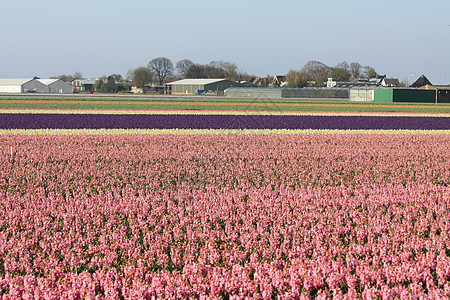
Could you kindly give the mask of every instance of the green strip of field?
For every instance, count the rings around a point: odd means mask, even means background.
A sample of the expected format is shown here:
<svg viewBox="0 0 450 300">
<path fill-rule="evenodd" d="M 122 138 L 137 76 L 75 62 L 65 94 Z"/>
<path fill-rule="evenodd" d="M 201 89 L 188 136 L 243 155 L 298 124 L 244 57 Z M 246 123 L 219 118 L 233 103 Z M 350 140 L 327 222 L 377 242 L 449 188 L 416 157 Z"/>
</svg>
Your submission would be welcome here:
<svg viewBox="0 0 450 300">
<path fill-rule="evenodd" d="M 320 101 L 315 102 L 283 99 L 277 100 L 258 100 L 214 98 L 148 98 L 144 99 L 140 98 L 89 98 L 67 97 L 56 98 L 32 97 L 0 97 L 0 108 L 7 109 L 76 109 L 99 110 L 177 110 L 184 111 L 201 110 L 234 111 L 311 111 L 364 112 L 403 112 L 426 113 L 450 113 L 450 104 L 393 103 L 350 102 Z"/>
<path fill-rule="evenodd" d="M 426 134 L 437 134 L 450 135 L 450 130 L 315 130 L 311 129 L 301 130 L 277 129 L 265 129 L 261 130 L 257 129 L 242 129 L 244 130 L 234 129 L 230 130 L 226 129 L 36 129 L 32 130 L 20 129 L 10 129 L 6 130 L 0 130 L 0 135 L 141 135 L 179 134 L 188 135 L 221 134 L 394 134 L 398 135 L 403 134 L 411 135 Z"/>
<path fill-rule="evenodd" d="M 0 114 L 77 114 L 81 115 L 86 114 L 111 115 L 155 115 L 159 114 L 170 115 L 250 115 L 273 115 L 306 116 L 380 116 L 403 117 L 446 117 L 450 118 L 450 113 L 443 113 L 401 112 L 380 112 L 330 111 L 256 111 L 230 110 L 226 111 L 194 110 L 106 110 L 84 109 L 29 109 L 25 108 L 19 109 L 13 109 L 9 108 L 5 109 L 0 108 Z"/>
</svg>

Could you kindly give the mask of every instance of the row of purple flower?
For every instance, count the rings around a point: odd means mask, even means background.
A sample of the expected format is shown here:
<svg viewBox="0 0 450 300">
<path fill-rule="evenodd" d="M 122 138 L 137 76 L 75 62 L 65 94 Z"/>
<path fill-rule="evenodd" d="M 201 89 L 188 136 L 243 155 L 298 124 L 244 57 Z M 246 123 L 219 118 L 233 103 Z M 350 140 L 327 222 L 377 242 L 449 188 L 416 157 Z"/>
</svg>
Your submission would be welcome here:
<svg viewBox="0 0 450 300">
<path fill-rule="evenodd" d="M 450 117 L 416 117 L 394 116 L 330 116 L 256 115 L 133 115 L 72 114 L 0 114 L 0 129 L 177 129 L 299 129 L 382 129 L 387 130 L 394 129 L 425 130 L 450 130 Z"/>
</svg>

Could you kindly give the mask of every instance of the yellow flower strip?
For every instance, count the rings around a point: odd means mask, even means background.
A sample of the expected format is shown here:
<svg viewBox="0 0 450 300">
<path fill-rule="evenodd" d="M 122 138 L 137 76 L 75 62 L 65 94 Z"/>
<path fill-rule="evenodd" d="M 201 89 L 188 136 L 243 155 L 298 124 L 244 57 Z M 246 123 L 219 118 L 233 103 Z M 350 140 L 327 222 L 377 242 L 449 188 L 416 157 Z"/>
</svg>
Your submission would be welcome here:
<svg viewBox="0 0 450 300">
<path fill-rule="evenodd" d="M 450 135 L 450 130 L 327 130 L 316 130 L 311 129 L 301 130 L 279 129 L 222 129 L 32 129 L 2 129 L 0 131 L 0 135 L 122 135 L 151 134 L 155 135 L 166 134 L 203 135 L 201 134 L 406 134 L 410 135 L 425 134 L 433 134 Z"/>
</svg>

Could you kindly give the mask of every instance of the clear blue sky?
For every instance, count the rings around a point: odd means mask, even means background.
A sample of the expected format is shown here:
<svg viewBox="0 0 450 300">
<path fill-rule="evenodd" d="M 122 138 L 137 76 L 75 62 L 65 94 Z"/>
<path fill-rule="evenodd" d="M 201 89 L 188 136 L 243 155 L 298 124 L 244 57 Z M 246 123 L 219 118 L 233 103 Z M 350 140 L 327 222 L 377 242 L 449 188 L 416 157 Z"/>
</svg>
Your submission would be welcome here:
<svg viewBox="0 0 450 300">
<path fill-rule="evenodd" d="M 332 67 L 342 61 L 355 62 L 374 67 L 377 72 L 394 78 L 414 80 L 424 73 L 434 84 L 450 82 L 450 70 L 450 0 L 378 0 L 374 1 L 334 0 L 297 1 L 291 0 L 228 1 L 194 0 L 148 1 L 140 0 L 118 1 L 114 0 L 76 1 L 47 0 L 33 1 L 2 1 L 0 8 L 0 78 L 6 76 L 10 78 L 38 76 L 43 78 L 61 74 L 72 74 L 79 70 L 86 78 L 117 73 L 125 75 L 129 69 L 147 65 L 149 60 L 161 56 L 169 57 L 174 62 L 187 58 L 197 63 L 205 64 L 213 60 L 229 61 L 237 64 L 240 70 L 261 76 L 287 73 L 291 69 L 299 69 L 310 60 L 318 60 Z"/>
</svg>

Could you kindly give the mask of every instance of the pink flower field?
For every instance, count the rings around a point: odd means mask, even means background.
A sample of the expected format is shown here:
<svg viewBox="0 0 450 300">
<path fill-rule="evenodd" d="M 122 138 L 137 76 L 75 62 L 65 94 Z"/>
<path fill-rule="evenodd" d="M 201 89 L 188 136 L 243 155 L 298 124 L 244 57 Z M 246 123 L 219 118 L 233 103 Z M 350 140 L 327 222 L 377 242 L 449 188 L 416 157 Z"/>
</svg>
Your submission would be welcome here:
<svg viewBox="0 0 450 300">
<path fill-rule="evenodd" d="M 268 135 L 197 134 L 193 135 L 76 135 L 68 136 L 46 135 L 0 135 L 0 299 L 145 299 L 160 298 L 271 299 L 337 299 L 443 298 L 450 297 L 450 139 L 448 135 L 327 134 L 323 135 L 294 134 Z"/>
</svg>

